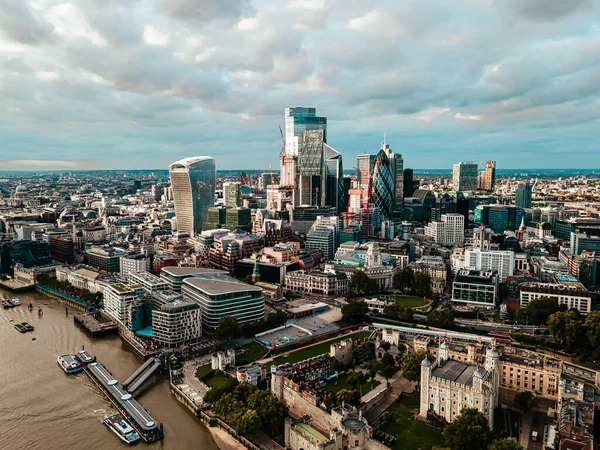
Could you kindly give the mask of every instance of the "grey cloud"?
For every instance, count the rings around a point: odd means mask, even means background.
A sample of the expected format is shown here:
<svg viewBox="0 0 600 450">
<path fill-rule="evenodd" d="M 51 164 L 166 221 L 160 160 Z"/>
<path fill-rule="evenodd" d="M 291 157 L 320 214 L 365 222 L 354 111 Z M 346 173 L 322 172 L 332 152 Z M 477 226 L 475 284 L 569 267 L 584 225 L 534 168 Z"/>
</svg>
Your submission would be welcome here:
<svg viewBox="0 0 600 450">
<path fill-rule="evenodd" d="M 156 0 L 156 5 L 158 9 L 177 19 L 195 21 L 205 23 L 221 19 L 232 20 L 236 20 L 246 16 L 251 16 L 254 10 L 249 0 L 204 0 L 200 1 L 196 0 Z"/>
<path fill-rule="evenodd" d="M 37 18 L 27 2 L 23 0 L 0 0 L 0 33 L 4 33 L 8 38 L 24 44 L 36 45 L 45 40 L 50 38 L 53 28 Z"/>
<path fill-rule="evenodd" d="M 563 18 L 577 11 L 580 11 L 588 7 L 592 6 L 592 0 L 500 0 L 500 2 L 504 2 L 510 6 L 516 13 L 522 16 L 535 21 L 551 21 Z"/>
</svg>

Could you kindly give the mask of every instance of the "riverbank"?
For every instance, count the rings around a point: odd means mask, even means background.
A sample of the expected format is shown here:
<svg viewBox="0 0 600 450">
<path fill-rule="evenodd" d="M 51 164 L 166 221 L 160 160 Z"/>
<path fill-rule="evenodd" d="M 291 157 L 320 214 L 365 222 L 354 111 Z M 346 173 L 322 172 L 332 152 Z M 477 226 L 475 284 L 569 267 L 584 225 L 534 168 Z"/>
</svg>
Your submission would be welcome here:
<svg viewBox="0 0 600 450">
<path fill-rule="evenodd" d="M 224 430 L 218 427 L 207 427 L 212 436 L 216 444 L 220 450 L 247 450 L 245 446 L 243 445 L 232 436 Z"/>
</svg>

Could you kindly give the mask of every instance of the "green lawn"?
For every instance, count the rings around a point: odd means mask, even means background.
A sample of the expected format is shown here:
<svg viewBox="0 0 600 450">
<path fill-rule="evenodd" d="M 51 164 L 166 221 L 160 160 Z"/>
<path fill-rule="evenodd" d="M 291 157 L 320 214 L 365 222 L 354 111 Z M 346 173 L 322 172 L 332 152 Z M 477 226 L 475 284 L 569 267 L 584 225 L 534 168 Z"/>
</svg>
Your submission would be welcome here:
<svg viewBox="0 0 600 450">
<path fill-rule="evenodd" d="M 217 389 L 222 387 L 226 385 L 228 381 L 228 378 L 219 373 L 204 380 L 203 381 L 205 384 L 211 388 L 213 388 Z"/>
<path fill-rule="evenodd" d="M 197 368 L 196 373 L 196 377 L 201 380 L 202 378 L 210 372 L 212 371 L 212 369 L 211 364 L 206 364 L 208 365 L 201 366 Z"/>
<path fill-rule="evenodd" d="M 499 407 L 494 410 L 494 430 L 500 437 L 512 437 L 519 438 L 519 425 L 521 417 L 520 413 Z"/>
<path fill-rule="evenodd" d="M 425 423 L 414 419 L 414 414 L 419 405 L 419 392 L 408 395 L 403 394 L 398 401 L 393 404 L 388 410 L 389 414 L 389 418 L 386 424 L 380 429 L 385 432 L 397 438 L 391 446 L 393 450 L 431 450 L 432 447 L 437 446 L 443 447 L 445 443 L 441 430 L 428 425 Z"/>
<path fill-rule="evenodd" d="M 260 359 L 266 354 L 267 350 L 264 346 L 254 341 L 253 341 L 245 345 L 241 348 L 248 350 L 248 352 L 242 355 L 238 356 L 236 354 L 236 364 L 237 366 L 251 363 Z"/>
<path fill-rule="evenodd" d="M 341 336 L 333 340 L 316 344 L 312 346 L 299 350 L 274 358 L 271 362 L 267 364 L 267 371 L 269 371 L 271 365 L 280 365 L 286 363 L 294 363 L 308 359 L 322 354 L 329 353 L 330 345 L 332 343 L 347 339 L 350 337 L 354 340 L 360 339 L 368 337 L 371 333 L 370 331 L 361 331 L 352 334 Z"/>
<path fill-rule="evenodd" d="M 396 296 L 396 304 L 403 307 L 408 308 L 414 308 L 421 307 L 427 304 L 427 302 L 423 300 L 423 298 L 411 296 Z"/>
<path fill-rule="evenodd" d="M 350 374 L 346 374 L 336 380 L 331 381 L 326 387 L 327 390 L 333 394 L 335 394 L 343 389 L 352 390 L 353 388 L 346 382 Z M 376 380 L 370 380 L 359 386 L 358 390 L 362 392 L 362 396 L 363 395 L 378 386 L 380 382 Z"/>
</svg>

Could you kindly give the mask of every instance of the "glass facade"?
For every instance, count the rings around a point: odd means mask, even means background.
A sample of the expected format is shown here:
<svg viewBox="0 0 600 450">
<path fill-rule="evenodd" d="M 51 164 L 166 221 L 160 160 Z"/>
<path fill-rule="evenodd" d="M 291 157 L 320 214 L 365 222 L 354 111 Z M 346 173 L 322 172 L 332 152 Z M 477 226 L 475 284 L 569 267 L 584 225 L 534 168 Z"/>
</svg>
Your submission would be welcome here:
<svg viewBox="0 0 600 450">
<path fill-rule="evenodd" d="M 532 198 L 532 185 L 528 182 L 519 182 L 517 186 L 515 197 L 515 206 L 521 208 L 531 208 Z"/>
<path fill-rule="evenodd" d="M 393 217 L 393 213 L 395 206 L 395 179 L 392 170 L 392 166 L 385 152 L 386 151 L 380 150 L 375 159 L 372 182 L 370 202 L 373 206 L 380 208 L 383 220 L 391 220 Z"/>
<path fill-rule="evenodd" d="M 178 226 L 178 231 L 187 232 L 191 235 L 201 233 L 203 222 L 207 221 L 208 209 L 214 205 L 216 174 L 215 160 L 211 157 L 190 157 L 171 164 L 169 170 L 175 205 L 175 210 Z"/>
<path fill-rule="evenodd" d="M 316 108 L 295 107 L 285 109 L 285 124 L 286 146 L 286 154 L 290 156 L 298 156 L 304 131 L 318 130 L 323 132 L 323 141 L 327 143 L 327 117 L 316 117 Z"/>
</svg>

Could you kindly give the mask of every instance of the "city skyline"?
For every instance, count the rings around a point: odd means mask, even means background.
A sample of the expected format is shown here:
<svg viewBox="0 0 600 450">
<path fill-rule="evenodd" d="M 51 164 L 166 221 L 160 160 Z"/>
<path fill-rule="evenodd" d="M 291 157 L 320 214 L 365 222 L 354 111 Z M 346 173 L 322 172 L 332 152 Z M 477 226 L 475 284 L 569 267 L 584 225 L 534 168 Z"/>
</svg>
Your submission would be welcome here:
<svg viewBox="0 0 600 450">
<path fill-rule="evenodd" d="M 9 2 L 0 21 L 0 90 L 3 145 L 0 151 L 0 167 L 5 170 L 157 169 L 166 167 L 173 161 L 201 153 L 215 157 L 218 169 L 252 169 L 278 166 L 283 109 L 298 106 L 314 107 L 328 119 L 327 142 L 351 160 L 363 152 L 376 153 L 384 135 L 410 168 L 448 169 L 458 161 L 496 160 L 499 168 L 559 168 L 568 153 L 570 168 L 600 167 L 600 154 L 596 140 L 598 92 L 594 67 L 600 57 L 595 14 L 599 5 L 593 1 L 505 2 L 463 0 L 451 5 L 441 1 L 433 5 L 378 3 L 322 1 L 275 3 L 260 1 L 209 2 L 197 15 L 190 0 L 115 3 L 98 7 L 84 0 L 62 3 L 52 0 Z M 251 154 L 253 167 L 240 167 L 240 154 Z"/>
</svg>

